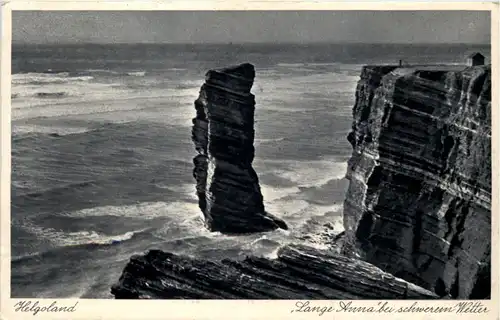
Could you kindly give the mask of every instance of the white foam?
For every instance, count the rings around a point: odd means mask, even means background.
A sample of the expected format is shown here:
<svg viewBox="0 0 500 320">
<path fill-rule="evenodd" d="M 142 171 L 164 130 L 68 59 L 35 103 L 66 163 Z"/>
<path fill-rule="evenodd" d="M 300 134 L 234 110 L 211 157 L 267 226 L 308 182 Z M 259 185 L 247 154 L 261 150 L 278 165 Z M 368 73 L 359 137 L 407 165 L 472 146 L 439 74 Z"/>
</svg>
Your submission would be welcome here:
<svg viewBox="0 0 500 320">
<path fill-rule="evenodd" d="M 184 195 L 197 200 L 196 191 L 196 187 L 194 183 L 190 184 L 183 184 L 179 186 L 171 187 L 167 187 L 167 189 L 169 189 L 175 192 L 184 194 Z"/>
<path fill-rule="evenodd" d="M 102 73 L 115 74 L 119 74 L 119 72 L 110 70 L 108 69 L 90 69 L 86 70 L 87 72 L 94 73 Z"/>
<path fill-rule="evenodd" d="M 266 139 L 262 138 L 255 138 L 254 141 L 255 143 L 259 143 L 276 142 L 282 141 L 286 138 L 270 138 Z"/>
<path fill-rule="evenodd" d="M 169 241 L 176 240 L 181 240 L 189 238 L 203 237 L 212 239 L 215 238 L 221 238 L 230 241 L 230 237 L 225 236 L 219 232 L 212 232 L 205 227 L 201 212 L 197 206 L 198 210 L 196 214 L 193 215 L 179 216 L 170 223 L 165 224 L 153 232 L 155 236 Z"/>
<path fill-rule="evenodd" d="M 325 216 L 326 213 L 333 212 L 341 212 L 343 208 L 343 204 L 334 204 L 332 205 L 311 205 L 307 208 L 310 217 L 321 216 Z"/>
<path fill-rule="evenodd" d="M 192 218 L 199 216 L 199 209 L 197 204 L 185 202 L 174 202 L 170 203 L 162 202 L 145 202 L 132 205 L 120 206 L 104 206 L 63 213 L 63 215 L 73 217 L 79 217 L 106 216 L 104 215 L 112 216 L 134 218 L 139 218 L 147 220 L 162 217 L 169 217 L 176 219 Z"/>
<path fill-rule="evenodd" d="M 268 185 L 262 184 L 261 187 L 261 192 L 264 198 L 265 203 L 266 202 L 271 202 L 278 199 L 300 192 L 300 189 L 297 187 L 285 188 L 277 187 L 273 187 Z"/>
<path fill-rule="evenodd" d="M 339 63 L 333 62 L 329 62 L 331 63 L 307 63 L 306 66 L 317 66 L 319 67 L 324 66 L 322 67 L 327 66 L 341 66 L 341 64 Z"/>
<path fill-rule="evenodd" d="M 259 102 L 263 105 L 259 109 L 270 111 L 276 111 L 288 113 L 288 114 L 293 113 L 309 113 L 315 111 L 323 111 L 327 109 L 324 107 L 317 108 L 305 107 L 299 107 L 295 105 L 289 105 L 285 104 L 281 105 L 276 103 L 277 102 L 273 99 L 267 100 L 263 99 Z M 274 140 L 272 139 L 268 139 L 269 141 Z M 279 141 L 281 140 L 276 140 Z"/>
<path fill-rule="evenodd" d="M 115 242 L 119 242 L 131 239 L 135 234 L 147 230 L 147 228 L 126 232 L 127 233 L 116 235 L 107 235 L 92 231 L 64 232 L 50 228 L 44 228 L 32 225 L 30 226 L 23 226 L 28 228 L 29 231 L 35 234 L 40 238 L 50 241 L 53 245 L 57 247 L 72 246 L 88 244 L 111 244 Z"/>
<path fill-rule="evenodd" d="M 159 217 L 171 217 L 170 221 L 159 225 L 160 228 L 153 231 L 154 236 L 170 241 L 181 241 L 200 237 L 204 238 L 202 247 L 190 246 L 187 253 L 196 254 L 197 249 L 205 250 L 211 248 L 226 249 L 237 248 L 243 252 L 250 249 L 260 256 L 275 257 L 279 246 L 285 244 L 296 241 L 304 234 L 314 234 L 308 239 L 300 241 L 321 248 L 325 239 L 323 223 L 327 221 L 334 225 L 335 230 L 343 228 L 335 220 L 330 218 L 329 212 L 336 212 L 342 209 L 342 205 L 331 205 L 327 206 L 313 205 L 303 200 L 286 200 L 274 199 L 266 203 L 266 210 L 285 220 L 290 229 L 286 230 L 279 229 L 272 232 L 233 236 L 224 235 L 219 232 L 211 232 L 206 228 L 198 205 L 193 203 L 179 202 L 168 203 L 160 202 L 154 202 L 123 206 L 106 206 L 75 211 L 66 213 L 66 215 L 76 217 L 84 217 L 110 215 L 120 217 L 133 217 L 147 220 Z M 91 230 L 65 233 L 54 229 L 28 225 L 28 229 L 43 239 L 49 240 L 55 246 L 70 246 L 86 244 L 109 244 L 130 239 L 137 233 L 147 230 L 147 228 L 131 231 L 117 235 L 106 235 Z M 279 196 L 296 191 L 293 187 L 278 191 Z"/>
<path fill-rule="evenodd" d="M 15 134 L 38 133 L 56 133 L 62 136 L 70 134 L 81 133 L 91 130 L 90 128 L 78 127 L 59 127 L 53 126 L 29 125 L 22 125 L 12 124 L 12 133 Z"/>
<path fill-rule="evenodd" d="M 114 123 L 141 120 L 151 120 L 157 122 L 161 122 L 172 125 L 192 126 L 191 120 L 195 108 L 189 108 L 193 102 L 192 93 L 188 90 L 162 90 L 135 92 L 121 88 L 98 88 L 93 92 L 86 94 L 91 87 L 79 91 L 77 87 L 70 96 L 62 98 L 46 98 L 42 99 L 28 98 L 13 99 L 12 104 L 12 120 L 33 118 L 42 116 L 47 117 L 53 117 L 70 116 L 75 119 L 106 121 Z M 166 101 L 166 107 L 156 107 L 155 100 Z M 146 99 L 149 103 L 145 104 Z"/>
<path fill-rule="evenodd" d="M 12 100 L 12 105 L 13 109 L 30 108 L 41 106 L 50 106 L 55 104 L 59 104 L 63 101 L 68 104 L 72 104 L 85 101 L 94 101 L 118 97 L 123 98 L 130 91 L 125 88 L 119 88 L 120 84 L 112 83 L 108 84 L 76 82 L 74 83 L 48 83 L 42 86 L 38 85 L 21 85 L 13 86 L 12 91 L 12 95 L 17 98 Z M 68 112 L 71 112 L 71 109 L 75 109 L 74 106 L 67 106 Z M 50 95 L 45 97 L 39 97 L 42 92 Z M 64 94 L 60 96 L 54 96 L 58 94 Z M 64 112 L 58 115 L 64 115 Z"/>
<path fill-rule="evenodd" d="M 305 209 L 309 208 L 310 206 L 308 202 L 304 200 L 290 199 L 285 200 L 277 200 L 266 203 L 266 210 L 274 215 L 278 216 L 284 219 L 291 218 L 296 215 L 304 213 Z M 306 214 L 309 216 L 309 213 Z"/>
<path fill-rule="evenodd" d="M 324 185 L 333 179 L 343 179 L 347 170 L 347 163 L 333 160 L 328 160 L 309 161 L 297 161 L 287 160 L 289 161 L 281 160 L 277 161 L 273 160 L 263 160 L 264 165 L 267 163 L 273 163 L 284 164 L 281 169 L 271 171 L 275 174 L 283 178 L 293 181 L 300 187 L 319 187 Z"/>
<path fill-rule="evenodd" d="M 282 67 L 301 67 L 306 65 L 303 63 L 278 63 L 277 66 Z"/>
<path fill-rule="evenodd" d="M 183 237 L 198 236 L 217 237 L 217 233 L 212 233 L 205 228 L 199 207 L 195 204 L 184 202 L 174 202 L 170 203 L 160 202 L 150 202 L 133 205 L 121 206 L 104 206 L 63 213 L 64 216 L 83 218 L 87 217 L 110 216 L 133 218 L 139 218 L 145 220 L 149 220 L 161 217 L 170 218 L 170 222 L 166 222 L 160 229 L 154 231 L 155 235 L 172 241 L 172 234 L 177 234 L 181 233 Z M 113 236 L 100 234 L 94 231 L 64 232 L 48 228 L 39 227 L 25 222 L 23 227 L 43 238 L 48 240 L 56 246 L 65 246 L 94 243 L 95 244 L 106 244 L 130 239 L 136 233 L 149 229 L 147 228 L 132 231 L 119 235 Z"/>
<path fill-rule="evenodd" d="M 25 84 L 36 83 L 61 83 L 70 82 L 89 81 L 95 78 L 91 76 L 69 76 L 69 73 L 64 72 L 62 73 L 53 73 L 49 74 L 41 73 L 30 73 L 16 74 L 12 75 L 12 84 L 16 85 L 21 84 L 21 85 Z"/>
<path fill-rule="evenodd" d="M 128 72 L 127 75 L 132 76 L 142 77 L 146 75 L 146 72 L 144 71 L 137 71 L 133 72 Z"/>
</svg>

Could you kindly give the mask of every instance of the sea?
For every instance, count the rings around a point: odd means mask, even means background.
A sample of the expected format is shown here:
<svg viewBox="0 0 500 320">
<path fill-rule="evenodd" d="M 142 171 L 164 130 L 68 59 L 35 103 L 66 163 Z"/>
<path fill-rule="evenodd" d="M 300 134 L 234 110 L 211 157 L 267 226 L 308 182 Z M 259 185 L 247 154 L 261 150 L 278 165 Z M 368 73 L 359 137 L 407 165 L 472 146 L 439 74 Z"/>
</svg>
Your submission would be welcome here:
<svg viewBox="0 0 500 320">
<path fill-rule="evenodd" d="M 347 185 L 345 177 L 348 159 L 352 151 L 346 137 L 351 128 L 356 86 L 362 66 L 369 64 L 397 64 L 401 58 L 407 64 L 463 64 L 465 53 L 475 50 L 490 56 L 490 46 L 450 45 L 297 44 L 72 44 L 42 45 L 14 44 L 12 48 L 12 77 L 11 270 L 11 296 L 17 298 L 112 298 L 110 287 L 115 283 L 132 255 L 156 249 L 207 259 L 242 258 L 251 254 L 273 258 L 280 245 L 297 242 L 327 249 L 328 239 L 342 231 L 342 207 Z M 196 155 L 191 139 L 191 121 L 195 114 L 194 103 L 208 69 L 250 62 L 256 67 L 256 78 L 252 91 L 256 98 L 256 156 L 253 165 L 259 177 L 267 211 L 285 220 L 290 229 L 240 236 L 228 236 L 206 230 L 196 197 L 192 158 Z"/>
</svg>

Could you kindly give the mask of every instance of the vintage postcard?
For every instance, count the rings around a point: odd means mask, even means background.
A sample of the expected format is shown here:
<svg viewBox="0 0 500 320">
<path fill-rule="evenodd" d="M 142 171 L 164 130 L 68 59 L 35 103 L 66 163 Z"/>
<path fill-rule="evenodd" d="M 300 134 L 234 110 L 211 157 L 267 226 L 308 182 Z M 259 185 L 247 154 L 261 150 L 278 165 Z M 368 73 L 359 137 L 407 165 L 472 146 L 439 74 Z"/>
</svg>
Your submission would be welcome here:
<svg viewBox="0 0 500 320">
<path fill-rule="evenodd" d="M 492 143 L 498 140 L 498 5 L 488 3 L 380 4 L 290 2 L 286 4 L 244 2 L 143 3 L 135 2 L 7 2 L 2 6 L 1 84 L 2 171 L 1 319 L 298 319 L 370 317 L 467 318 L 498 319 L 498 282 L 498 196 L 498 156 Z"/>
</svg>

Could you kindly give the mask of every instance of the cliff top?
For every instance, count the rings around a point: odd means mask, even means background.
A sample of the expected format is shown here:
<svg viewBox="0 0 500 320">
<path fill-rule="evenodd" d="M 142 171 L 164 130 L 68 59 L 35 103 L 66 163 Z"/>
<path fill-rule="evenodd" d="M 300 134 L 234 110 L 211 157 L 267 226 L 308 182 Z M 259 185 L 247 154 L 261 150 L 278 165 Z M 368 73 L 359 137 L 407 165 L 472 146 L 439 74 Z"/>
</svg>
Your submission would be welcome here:
<svg viewBox="0 0 500 320">
<path fill-rule="evenodd" d="M 228 92 L 239 95 L 249 95 L 255 78 L 255 69 L 253 65 L 249 63 L 243 63 L 241 64 L 219 69 L 213 69 L 208 71 L 205 76 L 206 84 L 216 86 L 222 88 Z"/>
<path fill-rule="evenodd" d="M 413 72 L 425 71 L 448 72 L 456 72 L 467 71 L 477 69 L 487 69 L 491 68 L 491 64 L 474 66 L 469 66 L 461 64 L 459 65 L 438 65 L 440 64 L 433 65 L 427 64 L 425 65 L 410 65 L 406 66 L 392 65 L 367 65 L 362 68 L 365 69 L 390 68 L 394 68 L 393 71 L 398 72 L 398 71 L 405 74 Z"/>
</svg>

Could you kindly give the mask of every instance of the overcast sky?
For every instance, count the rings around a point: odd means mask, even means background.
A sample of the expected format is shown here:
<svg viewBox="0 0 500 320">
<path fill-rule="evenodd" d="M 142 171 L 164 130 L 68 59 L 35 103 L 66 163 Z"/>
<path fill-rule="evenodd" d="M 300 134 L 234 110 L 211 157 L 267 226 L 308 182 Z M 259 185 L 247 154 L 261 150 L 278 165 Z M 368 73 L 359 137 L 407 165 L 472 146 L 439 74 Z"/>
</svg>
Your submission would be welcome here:
<svg viewBox="0 0 500 320">
<path fill-rule="evenodd" d="M 319 42 L 409 43 L 490 43 L 490 13 L 483 11 L 407 11 L 393 12 L 371 11 L 339 11 L 225 12 L 187 12 L 171 11 L 141 12 L 123 11 L 119 12 L 101 11 L 80 12 L 76 11 L 14 11 L 13 16 L 13 43 L 68 43 L 83 42 L 106 43 L 138 43 L 142 42 L 159 43 L 292 42 L 296 43 Z"/>
</svg>

